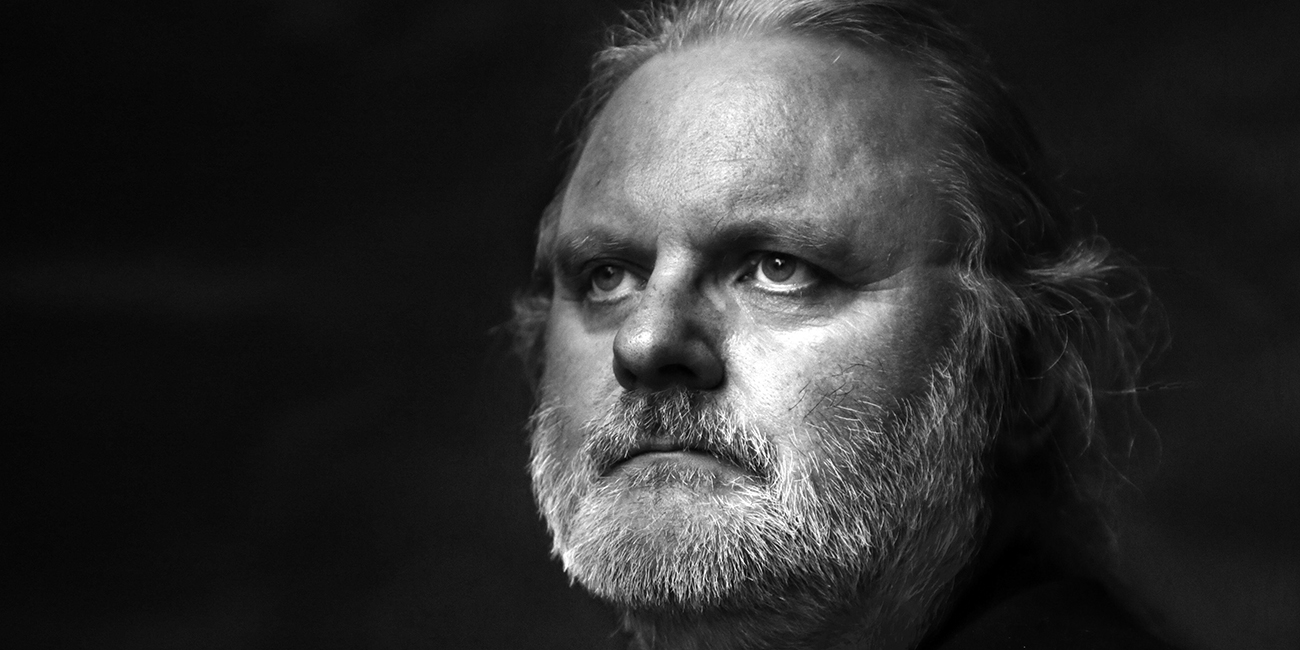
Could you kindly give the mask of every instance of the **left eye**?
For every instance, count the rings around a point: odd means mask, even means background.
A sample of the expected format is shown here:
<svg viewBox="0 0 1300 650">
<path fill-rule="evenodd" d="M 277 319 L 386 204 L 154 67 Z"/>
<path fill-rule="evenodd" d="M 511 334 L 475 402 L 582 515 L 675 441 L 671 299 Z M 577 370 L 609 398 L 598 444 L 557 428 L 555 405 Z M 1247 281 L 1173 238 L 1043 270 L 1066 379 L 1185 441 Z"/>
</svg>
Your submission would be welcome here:
<svg viewBox="0 0 1300 650">
<path fill-rule="evenodd" d="M 593 268 L 588 274 L 588 295 L 590 299 L 597 301 L 604 301 L 617 299 L 634 289 L 639 282 L 638 277 L 622 266 L 613 264 L 603 264 Z"/>
<path fill-rule="evenodd" d="M 760 286 L 764 286 L 777 290 L 787 291 L 806 287 L 817 282 L 819 277 L 812 265 L 794 256 L 772 252 L 762 252 L 754 255 L 748 260 L 747 270 L 741 280 L 749 280 Z"/>
</svg>

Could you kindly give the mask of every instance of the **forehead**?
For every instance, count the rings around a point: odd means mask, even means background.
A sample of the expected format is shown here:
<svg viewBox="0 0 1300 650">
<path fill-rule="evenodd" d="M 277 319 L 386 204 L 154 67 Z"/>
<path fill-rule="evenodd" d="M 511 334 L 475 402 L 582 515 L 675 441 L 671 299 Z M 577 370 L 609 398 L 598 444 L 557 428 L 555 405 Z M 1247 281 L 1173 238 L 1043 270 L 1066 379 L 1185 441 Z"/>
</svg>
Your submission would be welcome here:
<svg viewBox="0 0 1300 650">
<path fill-rule="evenodd" d="M 936 238 L 940 225 L 926 174 L 936 142 L 932 105 L 908 67 L 848 45 L 799 37 L 765 37 L 760 39 L 711 43 L 654 56 L 620 86 L 595 121 L 564 198 L 561 223 L 574 227 L 612 223 L 633 227 L 661 229 L 705 216 L 714 226 L 776 213 L 819 228 L 845 230 L 844 235 L 879 239 Z"/>
</svg>

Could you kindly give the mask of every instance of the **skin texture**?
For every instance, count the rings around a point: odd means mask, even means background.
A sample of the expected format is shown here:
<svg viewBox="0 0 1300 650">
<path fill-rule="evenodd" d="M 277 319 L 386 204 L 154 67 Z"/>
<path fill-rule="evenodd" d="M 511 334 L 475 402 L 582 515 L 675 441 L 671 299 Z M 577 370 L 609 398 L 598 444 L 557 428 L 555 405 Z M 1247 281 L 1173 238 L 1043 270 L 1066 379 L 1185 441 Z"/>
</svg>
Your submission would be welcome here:
<svg viewBox="0 0 1300 650">
<path fill-rule="evenodd" d="M 676 384 L 719 392 L 772 422 L 796 424 L 813 405 L 802 388 L 827 376 L 827 369 L 857 364 L 879 390 L 881 404 L 916 389 L 942 339 L 951 302 L 952 273 L 946 264 L 945 226 L 923 172 L 930 153 L 926 104 L 906 72 L 850 48 L 792 39 L 708 46 L 654 58 L 630 78 L 603 111 L 568 189 L 557 230 L 557 289 L 547 329 L 544 384 L 564 386 L 574 402 L 565 405 L 579 421 L 594 417 L 626 388 L 660 389 Z M 826 275 L 801 296 L 778 284 L 741 279 L 749 256 L 766 251 L 787 253 L 821 269 Z M 627 269 L 622 299 L 593 305 L 583 271 L 602 263 Z"/>
<path fill-rule="evenodd" d="M 553 425 L 534 427 L 535 480 L 583 453 L 591 423 L 604 419 L 621 397 L 688 389 L 757 423 L 774 454 L 789 467 L 816 467 L 839 402 L 885 410 L 924 393 L 950 337 L 955 286 L 951 260 L 951 225 L 941 214 L 927 174 L 937 144 L 930 106 L 910 72 L 889 60 L 845 46 L 790 37 L 714 43 L 654 57 L 620 87 L 599 116 L 564 196 L 551 251 L 555 288 L 547 325 L 541 393 Z M 666 446 L 596 470 L 619 499 L 619 521 L 659 532 L 735 515 L 729 494 L 751 486 L 752 473 L 728 460 Z M 563 538 L 565 522 L 549 521 Z"/>
</svg>

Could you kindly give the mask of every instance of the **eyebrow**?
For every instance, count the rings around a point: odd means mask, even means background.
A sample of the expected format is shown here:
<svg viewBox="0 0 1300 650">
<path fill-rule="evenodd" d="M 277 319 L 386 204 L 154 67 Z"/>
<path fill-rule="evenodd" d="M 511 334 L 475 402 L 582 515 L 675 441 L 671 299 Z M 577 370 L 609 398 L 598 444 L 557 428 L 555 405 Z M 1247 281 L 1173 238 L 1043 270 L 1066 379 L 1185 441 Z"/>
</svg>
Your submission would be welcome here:
<svg viewBox="0 0 1300 650">
<path fill-rule="evenodd" d="M 850 233 L 841 228 L 828 225 L 825 221 L 783 216 L 756 216 L 751 218 L 729 219 L 716 225 L 712 235 L 721 241 L 758 246 L 777 244 L 793 247 L 795 252 L 816 252 L 817 256 L 823 259 L 854 261 L 860 256 L 858 244 Z"/>
<path fill-rule="evenodd" d="M 594 257 L 610 255 L 626 255 L 640 249 L 628 241 L 627 237 L 620 237 L 605 228 L 597 228 L 580 233 L 558 234 L 543 254 L 549 263 L 566 272 L 572 271 L 584 261 Z"/>
<path fill-rule="evenodd" d="M 732 248 L 776 249 L 803 257 L 822 264 L 838 262 L 856 267 L 867 265 L 857 241 L 841 228 L 829 227 L 824 221 L 785 216 L 764 215 L 736 216 L 721 219 L 707 235 L 710 240 L 706 247 L 720 252 Z M 597 226 L 587 230 L 556 235 L 544 253 L 544 258 L 553 269 L 566 274 L 575 273 L 587 260 L 607 256 L 633 258 L 651 254 L 631 238 L 604 227 Z"/>
</svg>

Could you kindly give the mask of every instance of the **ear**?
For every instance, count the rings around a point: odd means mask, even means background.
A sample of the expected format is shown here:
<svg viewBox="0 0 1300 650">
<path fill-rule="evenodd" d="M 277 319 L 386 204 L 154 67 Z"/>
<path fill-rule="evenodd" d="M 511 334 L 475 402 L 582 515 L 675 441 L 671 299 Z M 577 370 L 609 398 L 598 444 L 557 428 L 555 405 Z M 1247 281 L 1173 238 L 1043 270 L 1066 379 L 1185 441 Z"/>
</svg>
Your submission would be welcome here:
<svg viewBox="0 0 1300 650">
<path fill-rule="evenodd" d="M 512 346 L 514 354 L 522 363 L 531 389 L 535 392 L 539 386 L 543 368 L 542 346 L 548 320 L 551 301 L 549 287 L 539 287 L 536 282 L 529 289 L 516 295 L 512 304 L 513 316 L 508 326 L 512 339 Z"/>
</svg>

